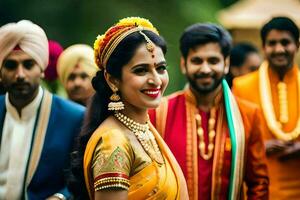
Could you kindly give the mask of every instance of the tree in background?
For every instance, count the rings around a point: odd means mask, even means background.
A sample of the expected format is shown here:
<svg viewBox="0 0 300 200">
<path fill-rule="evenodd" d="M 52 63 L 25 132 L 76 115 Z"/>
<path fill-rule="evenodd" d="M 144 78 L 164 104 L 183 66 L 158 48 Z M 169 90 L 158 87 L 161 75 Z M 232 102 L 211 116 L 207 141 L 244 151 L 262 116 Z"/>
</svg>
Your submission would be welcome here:
<svg viewBox="0 0 300 200">
<path fill-rule="evenodd" d="M 210 0 L 209 2 L 204 0 L 166 0 L 162 1 L 156 0 L 129 0 L 125 1 L 119 0 L 104 1 L 96 0 L 88 0 L 84 1 L 76 0 L 53 0 L 49 1 L 45 0 L 25 0 L 21 1 L 15 0 L 0 0 L 0 25 L 17 21 L 21 19 L 29 19 L 43 27 L 49 37 L 58 41 L 65 47 L 77 43 L 84 43 L 92 45 L 98 33 L 103 32 L 107 29 L 109 25 L 121 18 L 128 16 L 139 16 L 150 19 L 157 27 L 168 43 L 168 50 L 167 59 L 170 78 L 170 83 L 166 93 L 167 94 L 183 88 L 186 81 L 179 71 L 179 62 L 180 56 L 178 43 L 181 32 L 188 26 L 197 22 L 216 22 L 215 14 L 218 10 L 235 2 L 237 0 Z"/>
</svg>

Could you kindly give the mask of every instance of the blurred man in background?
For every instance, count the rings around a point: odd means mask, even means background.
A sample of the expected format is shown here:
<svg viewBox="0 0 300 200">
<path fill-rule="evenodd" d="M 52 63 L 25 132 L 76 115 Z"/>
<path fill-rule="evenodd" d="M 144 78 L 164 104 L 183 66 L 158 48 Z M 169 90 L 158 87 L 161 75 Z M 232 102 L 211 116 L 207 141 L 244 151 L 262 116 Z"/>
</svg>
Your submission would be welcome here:
<svg viewBox="0 0 300 200">
<path fill-rule="evenodd" d="M 254 71 L 258 69 L 261 63 L 261 58 L 258 51 L 256 47 L 249 43 L 243 42 L 235 45 L 232 49 L 230 55 L 230 63 L 229 72 L 226 76 L 226 79 L 230 88 L 232 85 L 232 80 L 236 77 L 241 76 Z"/>
<path fill-rule="evenodd" d="M 286 17 L 275 17 L 266 23 L 261 30 L 261 35 L 263 50 L 265 56 L 265 60 L 261 65 L 258 71 L 234 79 L 233 84 L 233 92 L 238 96 L 253 102 L 260 106 L 263 111 L 265 121 L 267 125 L 263 135 L 266 147 L 267 161 L 270 178 L 270 199 L 274 200 L 291 199 L 300 199 L 300 169 L 299 171 L 300 162 L 300 78 L 298 66 L 295 62 L 295 56 L 299 48 L 299 30 L 296 24 L 290 19 Z"/>
<path fill-rule="evenodd" d="M 94 62 L 94 55 L 93 50 L 90 46 L 83 44 L 77 44 L 69 47 L 63 51 L 58 60 L 58 69 L 57 67 L 59 77 L 65 88 L 67 92 L 69 99 L 82 105 L 86 105 L 89 99 L 95 92 L 91 84 L 91 80 L 96 73 L 97 72 L 97 68 Z"/>
</svg>

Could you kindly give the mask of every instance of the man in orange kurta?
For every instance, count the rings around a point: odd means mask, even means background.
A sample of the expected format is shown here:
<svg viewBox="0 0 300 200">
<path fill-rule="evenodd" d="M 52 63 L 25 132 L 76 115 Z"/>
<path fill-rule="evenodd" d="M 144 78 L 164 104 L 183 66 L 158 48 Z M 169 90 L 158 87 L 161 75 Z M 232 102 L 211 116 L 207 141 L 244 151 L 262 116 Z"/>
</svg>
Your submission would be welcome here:
<svg viewBox="0 0 300 200">
<path fill-rule="evenodd" d="M 226 81 L 222 79 L 228 71 L 228 57 L 231 45 L 231 36 L 223 28 L 213 24 L 195 24 L 186 29 L 180 40 L 182 56 L 181 61 L 181 69 L 189 81 L 189 87 L 183 91 L 177 92 L 164 99 L 158 109 L 149 111 L 151 121 L 162 135 L 181 167 L 187 180 L 190 200 L 229 199 L 241 199 L 243 181 L 248 185 L 247 193 L 248 199 L 268 199 L 268 180 L 260 122 L 262 118 L 259 108 L 255 104 L 236 98 L 232 95 Z"/>
<path fill-rule="evenodd" d="M 270 176 L 270 199 L 274 200 L 291 199 L 300 199 L 300 172 L 299 168 L 300 164 L 300 138 L 298 137 L 300 133 L 300 96 L 299 98 L 300 82 L 298 68 L 294 61 L 294 57 L 299 48 L 299 33 L 298 28 L 293 21 L 285 17 L 276 17 L 263 26 L 261 32 L 261 36 L 263 44 L 263 49 L 266 59 L 258 71 L 249 74 L 235 79 L 233 83 L 233 91 L 235 95 L 253 102 L 257 104 L 262 108 L 266 125 L 263 137 L 266 145 L 267 162 Z"/>
</svg>

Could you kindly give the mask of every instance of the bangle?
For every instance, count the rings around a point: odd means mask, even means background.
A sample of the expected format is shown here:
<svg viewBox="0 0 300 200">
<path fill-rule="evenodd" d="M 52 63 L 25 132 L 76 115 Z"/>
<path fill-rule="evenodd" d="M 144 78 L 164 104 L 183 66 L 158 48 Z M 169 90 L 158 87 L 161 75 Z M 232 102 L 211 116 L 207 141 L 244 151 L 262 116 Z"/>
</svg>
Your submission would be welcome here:
<svg viewBox="0 0 300 200">
<path fill-rule="evenodd" d="M 59 198 L 61 200 L 66 200 L 66 198 L 63 194 L 59 193 L 56 193 L 52 196 Z"/>
</svg>

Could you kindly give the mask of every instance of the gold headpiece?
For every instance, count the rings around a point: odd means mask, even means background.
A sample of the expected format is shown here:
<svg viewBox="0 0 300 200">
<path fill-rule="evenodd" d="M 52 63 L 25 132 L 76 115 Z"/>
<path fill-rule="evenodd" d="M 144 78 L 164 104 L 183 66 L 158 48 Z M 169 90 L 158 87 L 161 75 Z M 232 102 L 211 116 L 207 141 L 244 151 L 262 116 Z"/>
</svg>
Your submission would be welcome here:
<svg viewBox="0 0 300 200">
<path fill-rule="evenodd" d="M 143 18 L 137 17 L 129 17 L 120 20 L 117 24 L 108 29 L 103 35 L 98 36 L 94 43 L 94 52 L 95 62 L 99 68 L 101 70 L 106 68 L 107 61 L 112 53 L 121 41 L 130 34 L 135 32 L 139 32 L 145 39 L 147 43 L 147 50 L 151 52 L 154 50 L 154 44 L 147 35 L 142 32 L 142 30 L 148 30 L 153 32 L 159 35 L 157 30 L 152 24 L 149 20 Z"/>
</svg>

